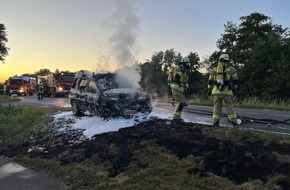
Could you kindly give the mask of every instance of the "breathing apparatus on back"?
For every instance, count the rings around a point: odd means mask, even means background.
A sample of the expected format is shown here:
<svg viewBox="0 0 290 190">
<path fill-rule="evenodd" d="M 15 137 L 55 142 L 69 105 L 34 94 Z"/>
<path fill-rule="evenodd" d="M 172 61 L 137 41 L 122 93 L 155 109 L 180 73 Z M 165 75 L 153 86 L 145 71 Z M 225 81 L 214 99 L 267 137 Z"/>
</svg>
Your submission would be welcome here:
<svg viewBox="0 0 290 190">
<path fill-rule="evenodd" d="M 227 67 L 227 65 L 229 62 L 229 58 L 228 54 L 221 54 L 220 58 L 219 59 L 218 65 L 216 69 L 216 75 L 217 73 L 216 78 L 217 86 L 220 91 L 224 90 L 225 86 L 228 85 L 229 85 L 229 81 L 227 79 L 226 73 L 225 71 Z"/>
</svg>

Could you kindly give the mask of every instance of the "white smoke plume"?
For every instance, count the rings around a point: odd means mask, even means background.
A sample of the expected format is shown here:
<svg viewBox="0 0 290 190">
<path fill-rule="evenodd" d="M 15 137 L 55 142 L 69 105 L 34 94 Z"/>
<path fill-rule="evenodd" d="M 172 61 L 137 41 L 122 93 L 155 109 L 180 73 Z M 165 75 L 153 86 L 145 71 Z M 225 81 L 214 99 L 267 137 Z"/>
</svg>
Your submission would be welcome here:
<svg viewBox="0 0 290 190">
<path fill-rule="evenodd" d="M 116 9 L 114 13 L 109 17 L 102 21 L 102 27 L 105 33 L 106 37 L 106 41 L 100 49 L 100 53 L 98 63 L 98 70 L 111 71 L 119 69 L 125 66 L 129 66 L 133 65 L 136 61 L 135 55 L 138 51 L 138 46 L 137 42 L 140 32 L 140 28 L 139 19 L 136 12 L 137 10 L 136 0 L 110 0 L 116 4 Z"/>
<path fill-rule="evenodd" d="M 106 35 L 110 35 L 106 39 L 106 41 L 102 48 L 100 48 L 100 52 L 99 59 L 97 65 L 97 72 L 105 72 L 103 71 L 117 72 L 119 76 L 120 80 L 126 81 L 132 83 L 132 87 L 137 88 L 140 80 L 140 74 L 133 66 L 136 62 L 135 54 L 138 53 L 138 45 L 137 41 L 140 33 L 140 26 L 139 19 L 137 15 L 137 6 L 136 4 L 137 0 L 112 0 L 116 6 L 116 11 L 109 17 L 102 21 L 102 25 Z"/>
<path fill-rule="evenodd" d="M 118 82 L 119 87 L 124 87 L 129 86 L 134 89 L 137 90 L 139 89 L 139 82 L 141 78 L 140 74 L 138 70 L 140 67 L 137 66 L 139 65 L 135 65 L 128 67 L 124 67 L 116 72 L 117 74 L 116 78 Z"/>
</svg>

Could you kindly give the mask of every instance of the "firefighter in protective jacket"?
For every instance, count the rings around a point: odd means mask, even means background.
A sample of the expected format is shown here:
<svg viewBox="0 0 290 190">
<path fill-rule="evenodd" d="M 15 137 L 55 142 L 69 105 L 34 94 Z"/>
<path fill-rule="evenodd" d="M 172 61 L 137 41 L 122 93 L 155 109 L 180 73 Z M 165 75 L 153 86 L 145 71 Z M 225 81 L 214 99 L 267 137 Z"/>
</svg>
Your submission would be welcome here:
<svg viewBox="0 0 290 190">
<path fill-rule="evenodd" d="M 189 86 L 188 83 L 188 77 L 187 70 L 189 69 L 190 65 L 188 57 L 184 57 L 178 65 L 178 66 L 174 71 L 170 85 L 172 92 L 173 99 L 174 101 L 175 107 L 173 115 L 173 120 L 177 121 L 180 120 L 181 120 L 181 114 L 183 109 L 186 105 L 185 97 L 185 93 L 187 92 Z"/>
<path fill-rule="evenodd" d="M 38 100 L 42 100 L 43 98 L 44 90 L 44 86 L 43 82 L 40 81 L 40 82 L 37 87 L 38 99 Z"/>
<path fill-rule="evenodd" d="M 171 65 L 169 69 L 167 74 L 168 74 L 167 78 L 169 94 L 171 97 L 171 104 L 174 105 L 175 105 L 175 103 L 174 99 L 172 95 L 171 83 L 173 82 L 173 77 L 176 72 L 176 68 L 175 65 Z"/>
<path fill-rule="evenodd" d="M 222 111 L 222 100 L 225 103 L 228 115 L 228 119 L 232 124 L 234 127 L 238 127 L 237 121 L 237 117 L 235 113 L 234 114 L 233 101 L 233 91 L 237 89 L 238 85 L 238 78 L 236 70 L 234 67 L 228 65 L 230 61 L 229 59 L 229 55 L 227 54 L 221 54 L 221 55 L 218 62 L 218 66 L 214 68 L 209 77 L 208 84 L 209 95 L 212 94 L 213 96 L 214 103 L 213 116 L 213 126 L 215 127 L 219 127 L 219 124 Z"/>
</svg>

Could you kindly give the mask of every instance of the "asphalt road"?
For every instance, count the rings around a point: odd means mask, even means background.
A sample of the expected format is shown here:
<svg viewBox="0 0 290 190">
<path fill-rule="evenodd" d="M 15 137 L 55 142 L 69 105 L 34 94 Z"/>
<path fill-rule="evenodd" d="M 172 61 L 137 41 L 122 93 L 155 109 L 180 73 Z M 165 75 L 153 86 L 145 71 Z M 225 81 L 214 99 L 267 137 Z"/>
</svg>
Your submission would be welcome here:
<svg viewBox="0 0 290 190">
<path fill-rule="evenodd" d="M 290 119 L 290 111 L 280 111 L 268 110 L 248 109 L 236 108 L 235 110 L 238 117 L 242 119 L 242 123 L 239 128 L 242 130 L 256 130 L 260 131 L 267 132 L 282 134 L 290 134 L 290 120 L 284 123 L 281 122 Z M 213 106 L 204 106 L 190 105 L 185 107 L 183 112 L 182 117 L 185 121 L 188 121 L 203 124 L 207 124 L 212 125 L 212 112 Z M 155 111 L 157 108 L 160 112 L 164 112 L 169 110 L 173 111 L 173 106 L 168 104 L 160 103 L 156 103 L 154 106 Z M 227 113 L 225 108 L 223 108 L 223 116 L 220 123 L 222 127 L 231 127 L 227 120 Z"/>
<path fill-rule="evenodd" d="M 19 164 L 18 164 L 11 160 L 0 156 L 0 189 L 3 190 L 60 190 L 62 187 L 60 183 L 56 180 L 44 174 L 36 172 Z"/>
<path fill-rule="evenodd" d="M 247 120 L 240 125 L 240 129 L 245 130 L 257 130 L 266 132 L 286 134 L 290 134 L 290 120 L 285 123 L 280 123 L 290 118 L 290 111 L 259 110 L 257 109 L 246 109 L 236 108 L 236 114 L 241 118 Z M 45 97 L 41 101 L 37 99 L 37 96 L 21 96 L 17 97 L 20 101 L 18 101 L 3 103 L 2 104 L 6 105 L 10 104 L 15 105 L 25 105 L 47 107 L 55 106 L 62 107 L 70 107 L 69 100 L 67 97 L 60 97 L 56 98 L 52 97 Z M 185 107 L 182 116 L 182 118 L 186 121 L 209 125 L 213 124 L 212 123 L 212 106 L 204 106 L 190 105 Z M 163 114 L 168 114 L 172 115 L 174 107 L 172 105 L 164 103 L 153 103 L 153 112 Z M 225 127 L 229 127 L 230 125 L 227 120 L 227 116 L 225 108 L 223 108 L 223 116 L 221 120 L 221 126 Z M 279 123 L 275 123 L 276 120 Z"/>
<path fill-rule="evenodd" d="M 51 97 L 44 97 L 43 100 L 38 100 L 37 96 L 35 95 L 33 96 L 15 96 L 14 98 L 20 101 L 17 101 L 1 103 L 3 105 L 10 105 L 8 104 L 15 105 L 19 105 L 23 106 L 27 105 L 32 106 L 47 107 L 51 107 L 55 106 L 60 107 L 70 107 L 69 100 L 67 97 L 55 97 L 57 98 Z"/>
</svg>

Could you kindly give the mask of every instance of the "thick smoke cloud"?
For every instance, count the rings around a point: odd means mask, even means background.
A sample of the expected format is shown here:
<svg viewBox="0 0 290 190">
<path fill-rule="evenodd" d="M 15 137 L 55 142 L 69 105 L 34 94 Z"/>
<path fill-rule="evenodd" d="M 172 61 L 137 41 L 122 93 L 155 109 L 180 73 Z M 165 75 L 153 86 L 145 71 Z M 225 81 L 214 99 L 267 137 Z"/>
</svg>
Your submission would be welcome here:
<svg viewBox="0 0 290 190">
<path fill-rule="evenodd" d="M 116 8 L 115 12 L 109 17 L 103 20 L 102 27 L 104 31 L 105 41 L 101 48 L 98 63 L 98 69 L 106 71 L 106 70 L 110 69 L 110 71 L 114 70 L 119 69 L 125 66 L 129 66 L 135 63 L 136 59 L 134 55 L 138 52 L 138 46 L 137 42 L 140 32 L 140 26 L 139 19 L 137 15 L 137 9 L 136 0 L 111 0 L 115 3 Z"/>
<path fill-rule="evenodd" d="M 137 15 L 137 0 L 112 0 L 116 6 L 116 11 L 109 17 L 104 20 L 102 24 L 104 30 L 107 36 L 106 41 L 101 50 L 97 66 L 97 72 L 104 71 L 116 72 L 119 74 L 119 78 L 125 81 L 132 83 L 132 87 L 137 88 L 138 84 L 140 80 L 140 74 L 133 66 L 136 62 L 135 56 L 138 51 L 138 45 L 137 41 L 140 33 L 140 23 L 139 19 Z"/>
<path fill-rule="evenodd" d="M 138 69 L 137 65 L 132 65 L 134 66 L 127 67 L 123 67 L 123 68 L 118 70 L 117 73 L 117 78 L 120 87 L 125 86 L 129 86 L 134 89 L 138 90 L 139 86 L 139 82 L 141 78 L 140 75 L 139 71 L 138 73 Z"/>
<path fill-rule="evenodd" d="M 140 31 L 139 28 L 139 20 L 135 12 L 134 5 L 135 0 L 114 0 L 117 4 L 117 9 L 116 13 L 112 16 L 112 18 L 114 29 L 111 38 L 109 39 L 111 52 L 116 52 L 116 57 L 118 62 L 124 65 L 126 65 L 131 62 L 131 64 L 135 62 L 135 59 L 133 54 L 135 45 L 136 45 L 138 36 Z"/>
</svg>

